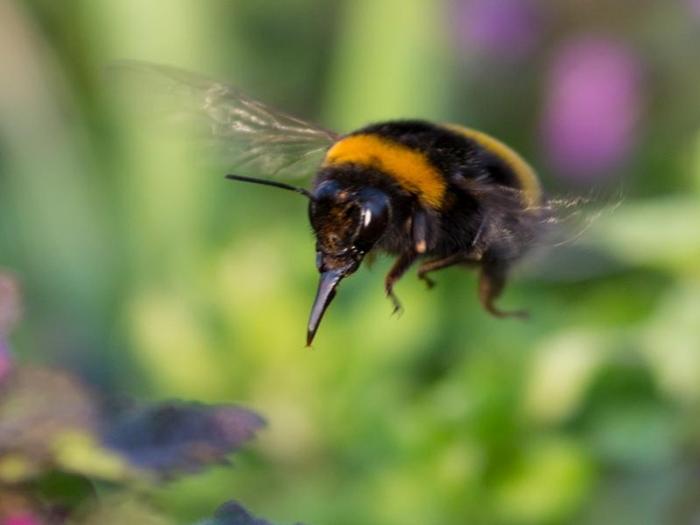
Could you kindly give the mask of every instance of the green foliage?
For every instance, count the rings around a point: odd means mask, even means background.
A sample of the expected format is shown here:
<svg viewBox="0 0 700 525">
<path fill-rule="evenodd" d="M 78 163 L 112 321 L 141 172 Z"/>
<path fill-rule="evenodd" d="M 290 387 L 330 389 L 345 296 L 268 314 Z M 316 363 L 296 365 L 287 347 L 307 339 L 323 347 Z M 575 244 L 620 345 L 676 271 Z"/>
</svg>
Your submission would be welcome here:
<svg viewBox="0 0 700 525">
<path fill-rule="evenodd" d="M 11 0 L 0 5 L 0 78 L 0 267 L 11 269 L 15 279 L 0 277 L 0 508 L 39 522 L 46 501 L 58 501 L 84 523 L 195 523 L 232 498 L 274 523 L 355 524 L 683 524 L 699 517 L 700 315 L 700 127 L 698 17 L 693 2 L 554 2 L 436 1 L 214 0 L 80 0 L 65 3 Z M 503 137 L 535 165 L 551 194 L 607 196 L 573 213 L 590 227 L 573 226 L 572 241 L 534 257 L 510 283 L 502 306 L 529 309 L 529 323 L 491 319 L 478 309 L 473 276 L 457 269 L 440 274 L 431 292 L 410 275 L 396 287 L 407 311 L 395 320 L 381 290 L 385 259 L 347 280 L 311 352 L 303 348 L 306 317 L 316 278 L 304 201 L 287 194 L 231 186 L 209 165 L 197 143 L 175 147 L 139 126 L 139 119 L 114 103 L 113 87 L 102 75 L 108 62 L 126 58 L 173 64 L 234 82 L 252 95 L 343 132 L 374 118 L 419 116 L 461 122 Z M 633 92 L 606 112 L 587 111 L 595 125 L 585 139 L 605 138 L 620 106 L 632 134 L 616 164 L 590 178 L 555 169 L 548 158 L 544 117 L 555 95 L 553 63 L 576 39 L 591 37 L 621 45 L 636 57 L 639 72 L 614 83 Z M 536 5 L 534 42 L 499 47 L 497 56 L 482 51 L 509 23 L 482 24 L 481 40 L 462 39 L 476 12 L 458 17 L 455 5 Z M 221 462 L 261 425 L 257 416 L 231 405 L 231 399 L 260 410 L 272 426 L 230 469 Z M 139 399 L 186 399 L 194 402 L 136 402 L 128 408 L 105 406 L 94 390 Z M 249 520 L 255 520 L 232 503 L 213 520 Z M 588 102 L 587 93 L 570 88 L 577 101 Z M 20 282 L 26 305 L 17 304 Z"/>
</svg>

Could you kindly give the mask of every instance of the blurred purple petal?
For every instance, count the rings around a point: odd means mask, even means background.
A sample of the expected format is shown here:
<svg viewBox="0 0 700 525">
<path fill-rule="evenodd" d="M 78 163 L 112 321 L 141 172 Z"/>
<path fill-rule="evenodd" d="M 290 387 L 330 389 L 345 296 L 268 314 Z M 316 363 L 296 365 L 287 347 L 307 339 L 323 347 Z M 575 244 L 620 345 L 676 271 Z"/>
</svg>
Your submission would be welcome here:
<svg viewBox="0 0 700 525">
<path fill-rule="evenodd" d="M 213 518 L 200 522 L 200 525 L 273 525 L 264 519 L 255 517 L 241 505 L 233 500 L 222 505 L 216 512 Z M 302 525 L 298 523 L 295 525 Z"/>
<path fill-rule="evenodd" d="M 1 523 L 3 525 L 40 525 L 44 523 L 33 515 L 28 513 L 20 513 L 8 517 L 4 519 Z"/>
<path fill-rule="evenodd" d="M 512 59 L 522 58 L 532 50 L 537 42 L 540 26 L 540 17 L 535 3 L 529 0 L 455 0 L 453 21 L 459 45 L 463 50 L 487 55 L 493 58 Z"/>
<path fill-rule="evenodd" d="M 687 0 L 688 5 L 693 15 L 700 18 L 700 0 Z"/>
<path fill-rule="evenodd" d="M 104 438 L 106 445 L 124 455 L 132 464 L 167 476 L 182 472 L 193 472 L 208 464 L 219 463 L 253 437 L 264 425 L 263 419 L 254 412 L 235 406 L 209 406 L 193 403 L 172 401 L 158 405 L 131 409 L 120 415 L 114 424 L 107 429 Z"/>
<path fill-rule="evenodd" d="M 12 367 L 12 363 L 10 351 L 8 346 L 2 335 L 0 333 L 0 382 L 2 382 L 8 375 Z"/>
<path fill-rule="evenodd" d="M 564 176 L 584 180 L 608 175 L 625 160 L 635 142 L 635 129 L 641 109 L 641 77 L 640 64 L 636 56 L 622 44 L 611 40 L 589 37 L 569 43 L 556 56 L 549 75 L 543 119 L 543 132 L 546 151 L 554 168 Z"/>
<path fill-rule="evenodd" d="M 211 519 L 206 521 L 201 525 L 272 525 L 267 521 L 255 517 L 251 514 L 242 506 L 236 502 L 232 501 L 224 504 L 217 510 L 215 516 Z"/>
</svg>

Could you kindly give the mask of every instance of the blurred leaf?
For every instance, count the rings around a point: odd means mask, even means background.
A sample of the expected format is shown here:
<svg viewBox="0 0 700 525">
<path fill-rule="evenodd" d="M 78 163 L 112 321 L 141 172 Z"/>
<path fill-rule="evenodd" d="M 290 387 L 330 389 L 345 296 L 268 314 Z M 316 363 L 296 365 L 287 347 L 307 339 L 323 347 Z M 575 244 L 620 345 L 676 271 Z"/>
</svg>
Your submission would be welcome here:
<svg viewBox="0 0 700 525">
<path fill-rule="evenodd" d="M 700 132 L 697 132 L 695 139 L 695 145 L 693 155 L 693 167 L 691 175 L 693 179 L 694 187 L 696 193 L 700 195 Z M 700 4 L 697 0 L 692 0 L 698 4 Z"/>
<path fill-rule="evenodd" d="M 582 402 L 593 377 L 604 357 L 604 352 L 607 342 L 603 336 L 597 333 L 585 332 L 566 332 L 544 344 L 535 355 L 532 362 L 524 402 L 525 413 L 536 421 L 554 423 L 562 421 L 569 417 L 578 409 Z"/>
<path fill-rule="evenodd" d="M 700 220 L 700 208 L 696 197 L 678 197 L 657 198 L 652 201 L 626 204 L 620 207 L 613 213 L 601 218 L 592 225 L 590 236 L 595 244 L 600 245 L 610 253 L 628 263 L 657 266 L 667 270 L 674 269 L 697 268 L 697 262 L 700 257 L 700 241 L 697 231 Z"/>
<path fill-rule="evenodd" d="M 19 454 L 11 453 L 3 453 L 0 457 L 0 481 L 9 484 L 13 484 L 21 482 L 36 475 L 41 469 L 29 459 Z"/>
<path fill-rule="evenodd" d="M 81 507 L 91 502 L 96 504 L 98 495 L 95 485 L 84 476 L 53 471 L 36 480 L 33 486 L 33 492 L 38 500 L 44 502 L 51 510 L 52 515 L 68 516 Z"/>
<path fill-rule="evenodd" d="M 503 481 L 495 492 L 497 513 L 504 517 L 507 523 L 548 523 L 566 519 L 581 506 L 592 485 L 593 475 L 592 464 L 582 448 L 573 442 L 569 442 L 561 439 L 551 439 L 525 449 L 525 455 L 523 459 Z"/>
<path fill-rule="evenodd" d="M 135 469 L 131 468 L 122 456 L 111 450 L 104 448 L 100 443 L 97 437 L 87 433 L 67 432 L 55 440 L 52 447 L 56 466 L 69 472 L 76 472 L 88 476 L 106 480 L 118 481 L 137 474 Z"/>
<path fill-rule="evenodd" d="M 212 347 L 215 343 L 201 324 L 192 308 L 183 302 L 179 294 L 166 294 L 155 292 L 148 292 L 134 298 L 129 307 L 129 314 L 135 346 L 139 349 L 136 356 L 146 366 L 150 368 L 159 367 L 162 371 L 154 380 L 166 394 L 180 398 L 208 399 L 212 397 L 212 392 L 220 392 L 229 379 L 222 368 L 220 360 L 212 355 Z M 161 365 L 168 362 L 168 366 Z"/>
<path fill-rule="evenodd" d="M 122 525 L 126 524 L 141 525 L 168 525 L 173 522 L 161 515 L 145 503 L 138 499 L 132 498 L 127 499 L 123 498 L 107 498 L 91 509 L 84 518 L 78 522 L 82 525 Z"/>
<path fill-rule="evenodd" d="M 632 468 L 669 467 L 680 440 L 679 426 L 671 411 L 659 403 L 645 403 L 635 400 L 628 403 L 609 400 L 607 406 L 601 408 L 592 419 L 590 441 L 591 449 L 602 459 L 610 464 Z"/>
<path fill-rule="evenodd" d="M 256 414 L 242 408 L 227 406 L 207 406 L 195 403 L 170 402 L 155 406 L 132 409 L 121 415 L 107 431 L 104 440 L 107 446 L 123 454 L 133 464 L 141 468 L 154 471 L 163 476 L 173 475 L 178 472 L 190 472 L 198 470 L 208 464 L 224 462 L 226 456 L 237 449 L 253 437 L 258 430 L 264 426 L 264 420 Z"/>
<path fill-rule="evenodd" d="M 357 0 L 345 4 L 334 59 L 328 96 L 330 119 L 346 131 L 369 122 L 412 116 L 433 119 L 447 116 L 446 103 L 450 94 L 450 83 L 445 81 L 450 75 L 443 20 L 442 2 L 390 0 Z M 387 32 L 387 24 L 390 19 L 392 25 L 401 30 Z M 407 89 L 396 89 L 400 86 L 411 86 Z"/>
<path fill-rule="evenodd" d="M 620 271 L 623 265 L 606 250 L 590 246 L 575 244 L 576 237 L 563 238 L 561 245 L 539 248 L 525 258 L 517 268 L 517 272 L 528 278 L 548 282 L 577 282 L 610 275 Z M 568 244 L 568 238 L 575 242 Z"/>
<path fill-rule="evenodd" d="M 199 523 L 196 525 L 273 525 L 265 520 L 253 517 L 244 507 L 234 501 L 226 503 L 220 507 L 212 518 Z"/>
<path fill-rule="evenodd" d="M 659 304 L 655 313 L 642 330 L 642 346 L 651 364 L 652 370 L 661 389 L 677 400 L 691 406 L 700 399 L 700 352 L 698 351 L 700 338 L 700 283 L 685 279 L 668 292 Z"/>
</svg>

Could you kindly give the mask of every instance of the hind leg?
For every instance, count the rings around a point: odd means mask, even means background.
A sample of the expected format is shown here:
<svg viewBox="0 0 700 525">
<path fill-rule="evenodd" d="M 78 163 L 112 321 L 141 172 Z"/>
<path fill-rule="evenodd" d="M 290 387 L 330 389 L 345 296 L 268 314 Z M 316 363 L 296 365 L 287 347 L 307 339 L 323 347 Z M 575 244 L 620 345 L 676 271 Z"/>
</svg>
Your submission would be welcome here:
<svg viewBox="0 0 700 525">
<path fill-rule="evenodd" d="M 524 319 L 528 318 L 528 312 L 523 310 L 511 311 L 504 311 L 495 306 L 494 302 L 501 294 L 505 285 L 507 273 L 507 266 L 503 263 L 491 261 L 484 261 L 481 268 L 478 287 L 480 302 L 485 309 L 494 316 L 499 318 L 514 317 Z"/>
</svg>

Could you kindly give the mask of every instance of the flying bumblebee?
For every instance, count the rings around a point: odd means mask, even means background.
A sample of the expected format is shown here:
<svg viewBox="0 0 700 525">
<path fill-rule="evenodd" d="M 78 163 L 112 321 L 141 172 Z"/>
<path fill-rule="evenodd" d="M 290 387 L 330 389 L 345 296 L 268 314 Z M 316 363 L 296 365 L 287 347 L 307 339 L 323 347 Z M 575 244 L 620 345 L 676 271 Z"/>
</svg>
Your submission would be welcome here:
<svg viewBox="0 0 700 525">
<path fill-rule="evenodd" d="M 421 261 L 416 274 L 431 287 L 434 283 L 429 274 L 457 264 L 479 269 L 478 293 L 481 304 L 491 315 L 525 317 L 525 311 L 503 311 L 494 304 L 502 292 L 510 268 L 535 242 L 548 218 L 547 203 L 534 170 L 519 154 L 500 141 L 484 133 L 454 124 L 439 124 L 418 120 L 399 120 L 373 124 L 342 136 L 271 108 L 242 94 L 237 88 L 166 66 L 129 62 L 118 67 L 156 79 L 168 93 L 176 95 L 181 114 L 195 117 L 206 129 L 206 133 L 229 153 L 228 162 L 239 173 L 226 176 L 232 180 L 261 184 L 298 192 L 309 200 L 309 219 L 316 238 L 316 265 L 321 277 L 307 326 L 307 345 L 311 345 L 325 311 L 334 297 L 340 281 L 355 272 L 368 254 L 378 251 L 397 257 L 384 281 L 384 289 L 396 312 L 401 307 L 393 286 L 414 263 Z M 316 171 L 309 190 L 274 179 L 312 175 Z M 266 178 L 256 178 L 239 174 L 243 169 Z"/>
</svg>

